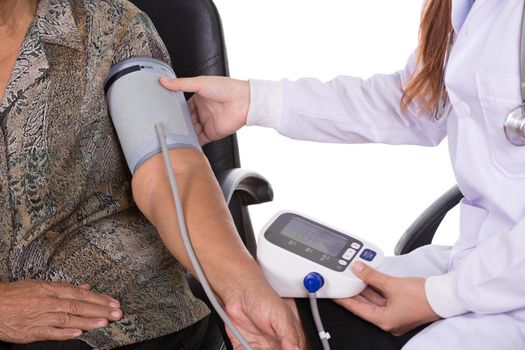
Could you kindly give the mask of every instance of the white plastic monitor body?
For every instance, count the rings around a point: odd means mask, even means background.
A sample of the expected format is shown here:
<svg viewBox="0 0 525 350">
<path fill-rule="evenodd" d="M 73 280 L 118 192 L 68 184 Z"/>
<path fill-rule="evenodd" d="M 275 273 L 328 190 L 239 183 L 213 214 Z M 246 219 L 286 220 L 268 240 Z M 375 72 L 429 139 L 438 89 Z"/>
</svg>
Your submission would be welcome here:
<svg viewBox="0 0 525 350">
<path fill-rule="evenodd" d="M 351 271 L 351 265 L 356 261 L 360 261 L 374 268 L 378 267 L 384 256 L 382 251 L 375 245 L 354 235 L 349 234 L 292 211 L 281 211 L 272 217 L 260 232 L 258 241 L 257 256 L 258 262 L 267 280 L 274 290 L 282 297 L 307 298 L 308 294 L 303 284 L 304 277 L 311 272 L 318 272 L 324 279 L 324 285 L 317 293 L 317 298 L 343 298 L 355 296 L 365 288 L 366 284 Z"/>
</svg>

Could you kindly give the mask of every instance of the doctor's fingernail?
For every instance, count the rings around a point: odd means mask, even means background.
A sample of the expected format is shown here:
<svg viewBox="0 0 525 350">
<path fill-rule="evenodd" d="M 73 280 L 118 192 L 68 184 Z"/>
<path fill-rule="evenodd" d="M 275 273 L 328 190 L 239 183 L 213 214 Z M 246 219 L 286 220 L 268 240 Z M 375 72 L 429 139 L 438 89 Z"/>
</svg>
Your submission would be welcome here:
<svg viewBox="0 0 525 350">
<path fill-rule="evenodd" d="M 358 261 L 357 261 L 353 264 L 352 269 L 352 270 L 356 272 L 361 272 L 364 268 L 365 266 L 362 262 Z"/>
</svg>

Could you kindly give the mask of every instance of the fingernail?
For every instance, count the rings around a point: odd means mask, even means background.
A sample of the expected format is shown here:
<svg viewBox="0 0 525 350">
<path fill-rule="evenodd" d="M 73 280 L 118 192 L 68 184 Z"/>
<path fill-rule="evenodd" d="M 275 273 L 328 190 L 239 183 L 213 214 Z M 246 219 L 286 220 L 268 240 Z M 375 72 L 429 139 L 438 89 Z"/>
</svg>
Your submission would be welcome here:
<svg viewBox="0 0 525 350">
<path fill-rule="evenodd" d="M 107 324 L 107 320 L 99 320 L 96 324 L 97 328 L 101 328 L 106 327 L 108 323 Z"/>
<path fill-rule="evenodd" d="M 114 300 L 110 302 L 109 306 L 113 308 L 118 308 L 120 307 L 120 303 L 118 301 Z"/>
<path fill-rule="evenodd" d="M 357 261 L 353 264 L 352 269 L 353 271 L 357 272 L 361 272 L 364 268 L 365 267 L 364 263 L 360 262 L 361 261 Z"/>
<path fill-rule="evenodd" d="M 111 313 L 112 318 L 116 319 L 120 319 L 122 315 L 122 312 L 117 310 L 113 311 Z"/>
<path fill-rule="evenodd" d="M 82 331 L 81 330 L 78 330 L 74 331 L 70 334 L 74 337 L 78 337 L 82 335 Z"/>
</svg>

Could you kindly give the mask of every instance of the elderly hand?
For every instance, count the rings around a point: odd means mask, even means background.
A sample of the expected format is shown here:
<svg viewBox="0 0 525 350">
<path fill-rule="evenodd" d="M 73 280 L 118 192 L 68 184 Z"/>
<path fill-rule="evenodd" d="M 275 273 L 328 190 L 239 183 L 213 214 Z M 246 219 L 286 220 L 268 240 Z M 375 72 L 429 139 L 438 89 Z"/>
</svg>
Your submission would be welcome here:
<svg viewBox="0 0 525 350">
<path fill-rule="evenodd" d="M 222 297 L 225 304 L 225 310 L 232 320 L 234 324 L 254 349 L 297 350 L 305 348 L 305 339 L 299 321 L 290 308 L 265 282 L 254 280 L 249 282 L 245 279 L 242 284 L 228 294 L 227 298 Z M 227 330 L 230 338 L 235 349 L 244 349 L 228 328 Z"/>
<path fill-rule="evenodd" d="M 64 283 L 30 280 L 8 283 L 0 283 L 0 340 L 12 343 L 27 343 L 46 340 L 67 340 L 75 338 L 81 335 L 83 331 L 88 331 L 107 326 L 109 320 L 119 320 L 122 316 L 119 303 L 112 298 L 89 291 L 90 287 L 86 285 L 78 287 L 68 283 Z"/>
<path fill-rule="evenodd" d="M 374 324 L 380 328 L 395 335 L 401 335 L 421 325 L 441 319 L 432 309 L 427 300 L 424 286 L 426 281 L 421 278 L 403 277 L 393 277 L 379 272 L 360 262 L 356 262 L 352 268 L 353 272 L 367 284 L 367 288 L 359 295 L 352 298 L 334 300 L 339 304 L 358 316 Z"/>
<path fill-rule="evenodd" d="M 194 92 L 194 96 L 189 101 L 189 106 L 192 116 L 195 128 L 201 144 L 205 144 L 209 142 L 221 139 L 232 134 L 245 125 L 250 101 L 250 89 L 248 81 L 237 80 L 224 77 L 208 77 L 203 76 L 192 78 L 178 78 L 170 80 L 163 78 L 160 81 L 162 85 L 168 89 L 175 91 Z"/>
</svg>

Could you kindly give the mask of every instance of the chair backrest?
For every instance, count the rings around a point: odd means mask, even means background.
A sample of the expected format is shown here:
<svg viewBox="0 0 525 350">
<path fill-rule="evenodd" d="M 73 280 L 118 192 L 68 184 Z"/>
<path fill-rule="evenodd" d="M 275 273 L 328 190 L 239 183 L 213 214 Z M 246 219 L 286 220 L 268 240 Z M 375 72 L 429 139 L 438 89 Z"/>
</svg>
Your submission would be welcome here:
<svg viewBox="0 0 525 350">
<path fill-rule="evenodd" d="M 169 52 L 175 73 L 180 77 L 189 77 L 201 75 L 216 75 L 229 76 L 226 50 L 221 21 L 217 9 L 211 0 L 130 0 L 150 17 Z M 236 135 L 233 135 L 209 144 L 204 147 L 204 151 L 216 175 L 228 169 L 240 167 L 239 154 Z M 239 234 L 250 252 L 255 256 L 256 246 L 252 225 L 247 208 L 243 201 L 242 195 L 236 194 L 230 202 L 229 207 Z"/>
<path fill-rule="evenodd" d="M 420 247 L 431 243 L 438 228 L 447 213 L 459 203 L 463 197 L 463 195 L 457 185 L 455 185 L 440 197 L 417 218 L 405 232 L 398 242 L 395 248 L 395 254 L 398 255 L 406 254 Z"/>
</svg>

